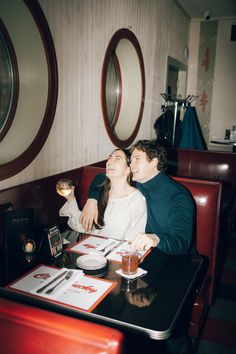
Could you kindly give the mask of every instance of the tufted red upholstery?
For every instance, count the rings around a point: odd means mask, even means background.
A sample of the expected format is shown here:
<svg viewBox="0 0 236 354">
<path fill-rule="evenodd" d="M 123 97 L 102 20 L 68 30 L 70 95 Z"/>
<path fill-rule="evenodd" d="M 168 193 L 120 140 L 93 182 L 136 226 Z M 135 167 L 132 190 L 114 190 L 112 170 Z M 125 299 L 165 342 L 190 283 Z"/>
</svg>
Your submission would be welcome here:
<svg viewBox="0 0 236 354">
<path fill-rule="evenodd" d="M 101 325 L 44 310 L 12 301 L 4 298 L 0 298 L 0 347 L 1 353 L 8 354 L 56 354 L 74 354 L 78 353 L 89 354 L 122 354 L 123 334 L 117 330 Z"/>
</svg>

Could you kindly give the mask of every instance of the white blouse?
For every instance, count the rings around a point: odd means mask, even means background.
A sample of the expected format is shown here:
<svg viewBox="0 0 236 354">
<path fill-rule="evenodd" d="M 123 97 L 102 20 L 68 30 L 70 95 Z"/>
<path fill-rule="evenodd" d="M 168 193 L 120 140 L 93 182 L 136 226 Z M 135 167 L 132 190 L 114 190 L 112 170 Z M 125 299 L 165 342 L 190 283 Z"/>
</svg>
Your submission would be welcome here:
<svg viewBox="0 0 236 354">
<path fill-rule="evenodd" d="M 132 240 L 138 233 L 144 233 L 147 220 L 147 215 L 146 200 L 140 191 L 136 190 L 127 196 L 120 198 L 110 198 L 107 205 L 104 216 L 104 220 L 105 224 L 102 229 L 98 230 L 94 228 L 89 232 L 96 235 L 118 239 Z M 69 217 L 68 224 L 73 230 L 80 232 L 86 232 L 83 228 L 79 221 L 81 213 L 78 207 L 76 200 L 69 202 L 67 201 L 62 207 L 59 212 L 59 216 L 65 216 Z"/>
</svg>

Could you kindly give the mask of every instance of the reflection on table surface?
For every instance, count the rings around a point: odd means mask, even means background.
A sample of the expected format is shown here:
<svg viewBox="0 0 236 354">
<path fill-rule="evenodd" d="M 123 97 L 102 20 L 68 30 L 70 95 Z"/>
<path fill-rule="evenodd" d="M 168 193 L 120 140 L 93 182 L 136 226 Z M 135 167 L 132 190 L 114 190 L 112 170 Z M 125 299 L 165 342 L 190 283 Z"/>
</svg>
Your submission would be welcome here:
<svg viewBox="0 0 236 354">
<path fill-rule="evenodd" d="M 35 298 L 29 295 L 18 294 L 13 290 L 0 289 L 0 294 L 24 301 L 28 303 L 43 306 L 55 311 L 64 312 L 73 316 L 84 318 L 89 318 L 104 324 L 109 324 L 119 328 L 124 328 L 132 330 L 155 339 L 165 339 L 169 337 L 176 321 L 183 308 L 186 301 L 192 298 L 200 277 L 203 261 L 201 256 L 188 254 L 177 256 L 171 256 L 162 252 L 157 249 L 153 249 L 151 253 L 146 256 L 144 260 L 139 266 L 148 271 L 145 276 L 132 280 L 128 280 L 119 276 L 115 271 L 121 267 L 120 263 L 108 261 L 108 266 L 101 270 L 91 271 L 84 271 L 85 273 L 117 282 L 117 286 L 99 303 L 91 313 L 86 313 L 66 306 L 50 303 L 46 300 Z M 60 258 L 53 261 L 47 260 L 39 255 L 34 256 L 29 262 L 23 254 L 18 257 L 11 255 L 2 254 L 1 259 L 1 277 L 0 279 L 2 287 L 18 278 L 28 272 L 39 264 L 49 264 L 59 268 L 64 267 L 70 269 L 76 268 L 76 259 L 81 255 L 65 250 Z"/>
</svg>

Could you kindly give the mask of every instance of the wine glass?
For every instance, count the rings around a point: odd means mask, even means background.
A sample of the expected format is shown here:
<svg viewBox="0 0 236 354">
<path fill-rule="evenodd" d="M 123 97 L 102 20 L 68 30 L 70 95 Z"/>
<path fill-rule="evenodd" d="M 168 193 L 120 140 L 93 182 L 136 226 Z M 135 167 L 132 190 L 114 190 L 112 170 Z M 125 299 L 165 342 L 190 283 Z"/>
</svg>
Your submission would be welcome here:
<svg viewBox="0 0 236 354">
<path fill-rule="evenodd" d="M 72 180 L 68 179 L 61 179 L 57 182 L 56 186 L 56 190 L 58 194 L 65 197 L 70 195 L 70 194 L 72 190 L 73 183 Z"/>
</svg>

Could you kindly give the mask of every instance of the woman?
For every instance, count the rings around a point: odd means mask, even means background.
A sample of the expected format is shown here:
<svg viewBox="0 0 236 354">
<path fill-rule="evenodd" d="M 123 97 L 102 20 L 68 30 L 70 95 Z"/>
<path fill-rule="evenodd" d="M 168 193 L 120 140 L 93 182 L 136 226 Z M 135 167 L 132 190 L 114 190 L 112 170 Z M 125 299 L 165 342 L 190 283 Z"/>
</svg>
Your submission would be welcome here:
<svg viewBox="0 0 236 354">
<path fill-rule="evenodd" d="M 98 223 L 94 225 L 90 233 L 96 235 L 107 237 L 110 237 L 121 240 L 132 240 L 136 235 L 145 231 L 147 216 L 146 201 L 142 194 L 135 188 L 131 185 L 130 170 L 130 154 L 128 150 L 122 149 L 115 149 L 108 158 L 106 165 L 106 179 L 102 186 L 102 190 L 98 202 Z M 79 220 L 81 212 L 78 207 L 74 194 L 74 186 L 72 186 L 72 192 L 68 195 L 63 196 L 68 200 L 59 211 L 60 216 L 65 216 L 69 217 L 68 224 L 74 231 L 85 232 Z"/>
</svg>

